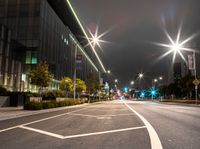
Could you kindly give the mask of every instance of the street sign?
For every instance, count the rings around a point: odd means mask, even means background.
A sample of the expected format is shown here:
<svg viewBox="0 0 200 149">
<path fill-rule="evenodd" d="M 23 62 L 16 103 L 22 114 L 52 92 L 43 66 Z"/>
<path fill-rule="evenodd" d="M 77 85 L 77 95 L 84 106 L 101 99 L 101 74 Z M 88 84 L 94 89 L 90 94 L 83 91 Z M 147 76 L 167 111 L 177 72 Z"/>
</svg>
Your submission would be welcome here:
<svg viewBox="0 0 200 149">
<path fill-rule="evenodd" d="M 197 79 L 196 78 L 193 82 L 194 85 L 197 86 L 200 84 L 200 81 Z"/>
<path fill-rule="evenodd" d="M 189 70 L 195 70 L 195 61 L 194 54 L 190 54 L 189 56 L 188 54 L 188 64 Z"/>
</svg>

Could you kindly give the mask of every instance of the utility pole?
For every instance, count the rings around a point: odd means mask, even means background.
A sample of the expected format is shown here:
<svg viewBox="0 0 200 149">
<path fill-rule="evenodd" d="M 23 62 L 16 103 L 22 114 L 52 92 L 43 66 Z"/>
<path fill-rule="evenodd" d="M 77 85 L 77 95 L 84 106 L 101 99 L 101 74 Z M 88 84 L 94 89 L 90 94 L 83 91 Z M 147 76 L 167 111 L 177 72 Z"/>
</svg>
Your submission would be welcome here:
<svg viewBox="0 0 200 149">
<path fill-rule="evenodd" d="M 194 50 L 193 54 L 194 62 L 194 70 L 195 76 L 195 80 L 197 80 L 197 76 L 196 65 L 196 55 Z M 198 86 L 196 83 L 195 88 L 195 94 L 196 104 L 198 104 Z"/>
<path fill-rule="evenodd" d="M 76 66 L 77 52 L 77 44 L 79 43 L 76 43 L 75 50 L 75 58 L 74 63 L 75 61 L 74 67 L 74 71 L 73 84 L 74 82 L 73 91 L 73 96 L 75 101 L 76 95 Z"/>
</svg>

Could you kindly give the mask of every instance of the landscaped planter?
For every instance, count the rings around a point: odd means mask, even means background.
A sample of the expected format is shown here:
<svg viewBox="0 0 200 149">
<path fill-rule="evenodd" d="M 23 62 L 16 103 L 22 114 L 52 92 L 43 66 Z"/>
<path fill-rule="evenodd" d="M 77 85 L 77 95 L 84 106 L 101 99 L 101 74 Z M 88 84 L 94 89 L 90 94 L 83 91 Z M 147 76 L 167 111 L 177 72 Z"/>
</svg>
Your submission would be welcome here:
<svg viewBox="0 0 200 149">
<path fill-rule="evenodd" d="M 10 104 L 10 100 L 9 96 L 0 96 L 0 107 L 8 107 Z"/>
<path fill-rule="evenodd" d="M 28 96 L 18 93 L 12 93 L 10 96 L 10 106 L 13 107 L 24 106 L 25 103 L 29 102 L 29 100 L 30 100 Z"/>
</svg>

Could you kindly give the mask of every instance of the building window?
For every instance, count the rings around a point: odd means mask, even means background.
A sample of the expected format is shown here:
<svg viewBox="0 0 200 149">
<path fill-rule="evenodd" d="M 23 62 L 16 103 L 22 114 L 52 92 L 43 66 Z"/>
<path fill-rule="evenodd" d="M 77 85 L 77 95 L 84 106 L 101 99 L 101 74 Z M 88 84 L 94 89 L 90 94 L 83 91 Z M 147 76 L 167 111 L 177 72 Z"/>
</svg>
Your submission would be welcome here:
<svg viewBox="0 0 200 149">
<path fill-rule="evenodd" d="M 37 52 L 33 51 L 26 51 L 26 62 L 24 63 L 29 64 L 37 64 Z"/>
<path fill-rule="evenodd" d="M 68 40 L 65 38 L 64 37 L 64 42 L 67 46 L 69 44 Z"/>
<path fill-rule="evenodd" d="M 24 63 L 28 64 L 31 64 L 31 51 L 26 51 L 26 62 Z"/>
<path fill-rule="evenodd" d="M 33 64 L 37 64 L 37 53 L 36 52 L 32 52 L 31 63 Z"/>
</svg>

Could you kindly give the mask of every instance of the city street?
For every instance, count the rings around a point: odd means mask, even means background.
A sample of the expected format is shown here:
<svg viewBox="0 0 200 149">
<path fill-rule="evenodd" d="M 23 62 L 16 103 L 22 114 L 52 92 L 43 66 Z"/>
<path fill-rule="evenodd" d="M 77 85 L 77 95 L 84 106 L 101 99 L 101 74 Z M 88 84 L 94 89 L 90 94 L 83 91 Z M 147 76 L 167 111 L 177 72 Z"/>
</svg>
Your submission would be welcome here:
<svg viewBox="0 0 200 149">
<path fill-rule="evenodd" d="M 156 103 L 149 101 L 124 101 L 117 100 L 113 101 L 91 104 L 87 105 L 54 112 L 50 112 L 41 114 L 2 121 L 0 121 L 0 139 L 1 149 L 25 149 L 29 148 L 46 149 L 57 149 L 55 148 L 64 149 L 68 148 L 71 149 L 113 149 L 156 149 L 160 148 L 169 149 L 199 149 L 200 143 L 200 124 L 200 107 L 194 107 L 175 105 L 171 105 Z"/>
<path fill-rule="evenodd" d="M 141 1 L 131 0 L 124 1 L 120 0 L 17 0 L 0 0 L 0 136 L 0 149 L 200 149 L 200 41 L 200 21 L 199 17 L 200 11 L 200 0 L 175 0 L 145 0 Z"/>
</svg>

